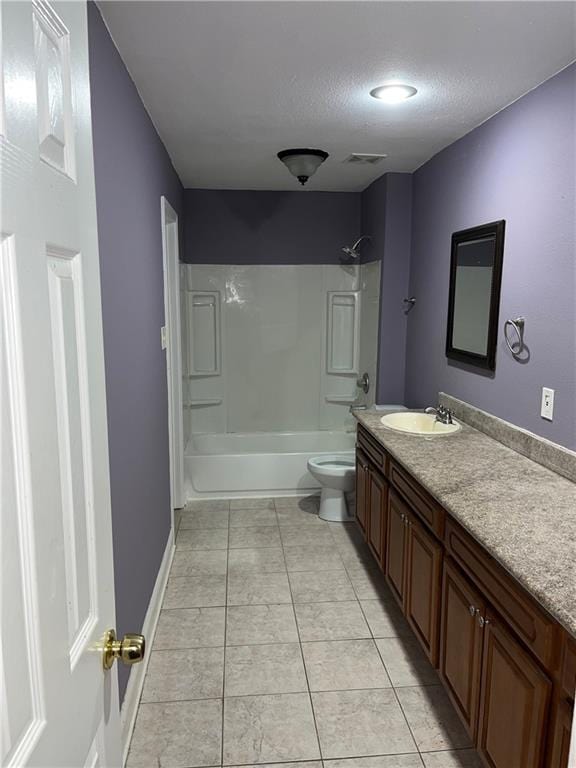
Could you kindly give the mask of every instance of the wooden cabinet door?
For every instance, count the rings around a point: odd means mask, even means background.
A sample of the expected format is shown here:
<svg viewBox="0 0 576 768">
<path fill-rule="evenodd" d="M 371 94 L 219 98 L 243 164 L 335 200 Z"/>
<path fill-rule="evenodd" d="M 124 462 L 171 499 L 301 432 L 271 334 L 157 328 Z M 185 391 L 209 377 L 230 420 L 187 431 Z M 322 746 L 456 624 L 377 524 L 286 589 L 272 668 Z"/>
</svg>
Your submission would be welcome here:
<svg viewBox="0 0 576 768">
<path fill-rule="evenodd" d="M 450 559 L 444 559 L 442 596 L 440 653 L 439 666 L 440 675 L 455 706 L 474 741 L 476 737 L 480 692 L 480 680 L 482 657 L 483 632 L 478 618 L 485 615 L 485 605 L 479 594 L 464 577 Z"/>
<path fill-rule="evenodd" d="M 409 509 L 395 492 L 391 488 L 388 495 L 386 550 L 386 577 L 392 592 L 400 603 L 404 605 L 405 581 L 406 537 Z"/>
<path fill-rule="evenodd" d="M 386 480 L 374 469 L 370 468 L 368 475 L 369 491 L 369 522 L 367 532 L 367 537 L 368 543 L 379 564 L 383 567 L 385 560 L 385 552 L 384 548 L 387 498 L 388 490 L 388 485 Z"/>
<path fill-rule="evenodd" d="M 438 647 L 443 551 L 441 544 L 429 533 L 413 514 L 409 512 L 407 535 L 405 612 L 408 620 L 432 664 L 436 667 L 438 662 Z"/>
<path fill-rule="evenodd" d="M 551 686 L 550 682 L 531 657 L 505 629 L 496 617 L 489 615 L 484 628 L 483 663 L 477 748 L 489 768 L 540 768 L 543 760 Z"/>
<path fill-rule="evenodd" d="M 356 501 L 355 512 L 357 521 L 362 531 L 366 534 L 369 514 L 368 510 L 369 500 L 369 467 L 368 462 L 364 454 L 358 449 L 356 455 Z"/>
<path fill-rule="evenodd" d="M 550 761 L 547 768 L 568 768 L 571 732 L 573 716 L 573 708 L 567 700 L 563 699 L 558 701 L 555 712 L 551 729 L 550 736 L 551 743 L 550 748 Z"/>
</svg>

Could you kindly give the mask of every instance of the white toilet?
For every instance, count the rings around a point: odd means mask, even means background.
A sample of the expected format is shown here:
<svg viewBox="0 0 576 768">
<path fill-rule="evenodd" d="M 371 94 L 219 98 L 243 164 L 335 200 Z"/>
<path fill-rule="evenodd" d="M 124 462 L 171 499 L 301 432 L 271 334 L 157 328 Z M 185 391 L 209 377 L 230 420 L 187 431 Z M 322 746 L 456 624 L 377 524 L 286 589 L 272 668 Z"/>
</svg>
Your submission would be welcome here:
<svg viewBox="0 0 576 768">
<path fill-rule="evenodd" d="M 355 453 L 325 454 L 309 459 L 307 466 L 310 473 L 322 486 L 319 515 L 322 520 L 337 522 L 349 521 L 353 519 L 348 512 L 345 494 L 353 490 L 355 483 Z"/>
<path fill-rule="evenodd" d="M 321 519 L 333 522 L 343 522 L 350 521 L 354 518 L 348 511 L 345 493 L 351 492 L 355 485 L 355 453 L 325 454 L 309 459 L 307 467 L 310 474 L 322 485 L 319 515 Z M 405 405 L 389 404 L 372 406 L 379 412 L 392 412 L 406 410 Z"/>
</svg>

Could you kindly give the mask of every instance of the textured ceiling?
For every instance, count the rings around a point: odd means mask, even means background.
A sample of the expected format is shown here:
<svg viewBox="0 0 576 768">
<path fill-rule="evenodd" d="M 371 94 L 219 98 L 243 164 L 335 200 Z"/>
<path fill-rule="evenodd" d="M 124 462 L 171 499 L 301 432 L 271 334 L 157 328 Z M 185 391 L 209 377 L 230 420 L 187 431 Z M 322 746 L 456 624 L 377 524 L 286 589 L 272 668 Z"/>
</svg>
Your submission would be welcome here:
<svg viewBox="0 0 576 768">
<path fill-rule="evenodd" d="M 299 185 L 274 155 L 281 149 L 302 146 L 319 147 L 331 155 L 306 187 L 317 190 L 360 190 L 386 171 L 412 171 L 443 148 L 576 59 L 575 3 L 551 1 L 403 2 L 148 2 L 116 0 L 99 4 L 112 35 L 185 187 L 296 190 Z M 392 80 L 413 84 L 420 90 L 416 97 L 399 105 L 387 105 L 368 96 L 371 88 Z M 387 153 L 388 157 L 375 166 L 347 165 L 342 162 L 352 153 Z"/>
</svg>

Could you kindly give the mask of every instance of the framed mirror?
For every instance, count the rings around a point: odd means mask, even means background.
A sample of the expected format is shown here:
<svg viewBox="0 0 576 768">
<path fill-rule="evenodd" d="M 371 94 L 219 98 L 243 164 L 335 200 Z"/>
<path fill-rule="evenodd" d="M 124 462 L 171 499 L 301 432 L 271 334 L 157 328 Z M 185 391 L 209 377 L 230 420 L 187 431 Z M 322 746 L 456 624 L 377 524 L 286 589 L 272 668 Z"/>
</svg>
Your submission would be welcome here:
<svg viewBox="0 0 576 768">
<path fill-rule="evenodd" d="M 501 220 L 477 227 L 456 232 L 452 236 L 448 317 L 446 347 L 446 357 L 493 371 L 495 366 L 504 241 L 505 221 Z"/>
</svg>

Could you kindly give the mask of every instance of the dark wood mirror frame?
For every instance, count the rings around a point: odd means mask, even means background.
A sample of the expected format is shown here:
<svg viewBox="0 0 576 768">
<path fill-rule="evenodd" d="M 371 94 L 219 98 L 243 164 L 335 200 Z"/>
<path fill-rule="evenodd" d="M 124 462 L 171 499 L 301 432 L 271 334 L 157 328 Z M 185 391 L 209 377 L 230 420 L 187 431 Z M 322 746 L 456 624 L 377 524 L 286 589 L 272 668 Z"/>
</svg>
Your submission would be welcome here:
<svg viewBox="0 0 576 768">
<path fill-rule="evenodd" d="M 505 226 L 505 220 L 498 220 L 487 224 L 453 233 L 451 244 L 450 282 L 446 346 L 446 357 L 485 369 L 495 371 L 502 270 Z M 486 353 L 484 355 L 454 347 L 452 343 L 453 333 L 457 268 L 458 264 L 458 248 L 461 244 L 489 237 L 494 237 L 494 259 L 492 276 Z"/>
</svg>

